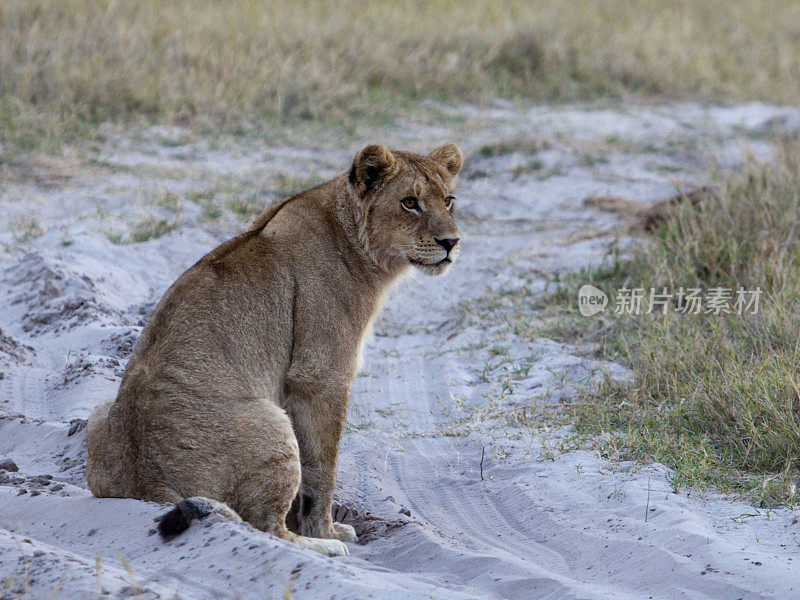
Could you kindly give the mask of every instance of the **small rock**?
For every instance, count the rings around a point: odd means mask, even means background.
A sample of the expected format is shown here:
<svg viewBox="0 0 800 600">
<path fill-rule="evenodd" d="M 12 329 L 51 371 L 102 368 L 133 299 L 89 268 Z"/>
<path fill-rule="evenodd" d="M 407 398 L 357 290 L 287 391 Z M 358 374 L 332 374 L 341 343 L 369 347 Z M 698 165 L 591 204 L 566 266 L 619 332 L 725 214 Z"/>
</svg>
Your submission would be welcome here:
<svg viewBox="0 0 800 600">
<path fill-rule="evenodd" d="M 51 481 L 45 476 L 43 476 L 39 475 L 32 478 L 31 477 L 31 482 L 34 483 L 44 486 L 46 486 L 50 485 Z"/>
<path fill-rule="evenodd" d="M 399 509 L 399 514 L 402 514 L 408 517 L 412 516 L 411 515 L 411 513 L 410 509 L 403 507 L 401 507 L 400 511 Z"/>
<path fill-rule="evenodd" d="M 10 472 L 18 472 L 18 466 L 13 460 L 9 459 L 2 459 L 0 462 L 0 469 Z"/>
<path fill-rule="evenodd" d="M 59 491 L 63 489 L 63 485 L 59 484 L 55 484 L 57 485 L 53 485 L 50 489 L 54 492 Z"/>
<path fill-rule="evenodd" d="M 6 484 L 17 485 L 24 482 L 24 479 L 21 477 L 14 477 L 8 474 L 4 471 L 0 471 L 0 484 Z"/>
<path fill-rule="evenodd" d="M 31 497 L 34 497 L 40 495 L 41 492 L 37 490 L 34 490 L 30 492 Z"/>
</svg>

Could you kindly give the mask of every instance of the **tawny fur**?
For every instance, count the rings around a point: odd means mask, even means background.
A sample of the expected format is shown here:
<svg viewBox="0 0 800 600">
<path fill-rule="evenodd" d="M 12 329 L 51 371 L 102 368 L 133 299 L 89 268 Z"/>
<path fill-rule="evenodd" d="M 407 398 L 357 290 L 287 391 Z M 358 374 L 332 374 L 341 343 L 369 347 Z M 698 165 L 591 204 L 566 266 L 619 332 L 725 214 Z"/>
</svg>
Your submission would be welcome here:
<svg viewBox="0 0 800 600">
<path fill-rule="evenodd" d="M 331 506 L 336 479 L 339 446 L 362 339 L 392 284 L 413 265 L 431 275 L 445 272 L 461 248 L 449 198 L 463 158 L 457 146 L 448 143 L 425 157 L 372 145 L 358 152 L 350 172 L 265 210 L 248 231 L 213 250 L 182 275 L 162 297 L 133 351 L 115 401 L 100 405 L 89 419 L 87 480 L 94 495 L 176 503 L 185 498 L 199 496 L 225 503 L 257 528 L 327 554 L 347 553 L 342 541 L 355 539 L 353 528 L 331 521 Z M 404 205 L 410 197 L 419 201 L 414 209 Z M 451 249 L 440 240 L 457 240 Z"/>
</svg>

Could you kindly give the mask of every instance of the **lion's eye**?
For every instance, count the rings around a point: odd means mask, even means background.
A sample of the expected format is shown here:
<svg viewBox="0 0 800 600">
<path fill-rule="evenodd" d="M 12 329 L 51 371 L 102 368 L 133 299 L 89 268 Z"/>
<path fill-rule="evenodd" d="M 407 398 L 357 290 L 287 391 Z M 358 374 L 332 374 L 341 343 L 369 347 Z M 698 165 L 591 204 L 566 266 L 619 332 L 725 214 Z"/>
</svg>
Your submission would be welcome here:
<svg viewBox="0 0 800 600">
<path fill-rule="evenodd" d="M 418 208 L 418 199 L 412 196 L 408 196 L 401 201 L 402 204 L 406 209 L 413 210 Z"/>
<path fill-rule="evenodd" d="M 455 198 L 453 196 L 449 196 L 444 199 L 445 209 L 449 210 L 453 207 Z"/>
</svg>

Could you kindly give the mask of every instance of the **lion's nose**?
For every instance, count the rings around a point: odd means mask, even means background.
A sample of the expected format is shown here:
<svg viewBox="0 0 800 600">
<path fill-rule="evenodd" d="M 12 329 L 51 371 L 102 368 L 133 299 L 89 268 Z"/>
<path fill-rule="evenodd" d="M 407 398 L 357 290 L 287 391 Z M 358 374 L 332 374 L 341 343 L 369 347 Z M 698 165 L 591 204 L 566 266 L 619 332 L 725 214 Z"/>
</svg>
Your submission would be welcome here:
<svg viewBox="0 0 800 600">
<path fill-rule="evenodd" d="M 434 238 L 437 243 L 441 246 L 448 252 L 458 243 L 460 238 Z"/>
</svg>

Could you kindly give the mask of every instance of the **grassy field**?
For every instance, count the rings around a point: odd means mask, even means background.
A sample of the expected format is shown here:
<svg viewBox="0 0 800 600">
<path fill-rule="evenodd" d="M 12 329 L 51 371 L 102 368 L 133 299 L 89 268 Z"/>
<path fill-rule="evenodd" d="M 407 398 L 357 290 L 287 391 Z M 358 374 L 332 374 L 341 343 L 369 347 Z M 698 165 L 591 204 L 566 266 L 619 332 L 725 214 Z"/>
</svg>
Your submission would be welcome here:
<svg viewBox="0 0 800 600">
<path fill-rule="evenodd" d="M 544 328 L 527 331 L 531 336 L 546 335 L 574 343 L 583 340 L 597 343 L 602 356 L 630 366 L 635 376 L 631 385 L 621 386 L 608 381 L 599 391 L 589 392 L 560 417 L 575 425 L 577 433 L 603 454 L 616 459 L 657 460 L 675 469 L 674 486 L 696 485 L 746 493 L 765 505 L 781 503 L 797 504 L 797 484 L 800 479 L 800 267 L 800 148 L 795 138 L 781 145 L 781 156 L 776 165 L 755 165 L 725 181 L 720 198 L 706 200 L 699 212 L 686 205 L 656 232 L 654 238 L 635 250 L 632 259 L 616 259 L 603 269 L 570 274 L 555 293 L 541 302 L 548 317 Z M 673 300 L 666 314 L 617 315 L 610 309 L 604 318 L 580 316 L 576 303 L 578 287 L 590 282 L 607 292 L 612 303 L 619 287 L 666 290 L 726 288 L 762 289 L 758 313 L 683 314 L 675 310 L 679 303 Z"/>
<path fill-rule="evenodd" d="M 136 2 L 73 0 L 5 0 L 0 6 L 0 141 L 25 149 L 88 135 L 96 123 L 107 121 L 173 123 L 245 133 L 266 124 L 317 120 L 333 126 L 355 120 L 385 119 L 416 108 L 421 98 L 479 102 L 502 97 L 528 102 L 636 96 L 641 97 L 800 102 L 796 75 L 800 70 L 800 3 L 790 0 L 644 0 L 628 1 L 557 0 L 462 3 L 401 1 L 376 3 L 319 1 L 313 2 L 170 0 Z"/>
</svg>

